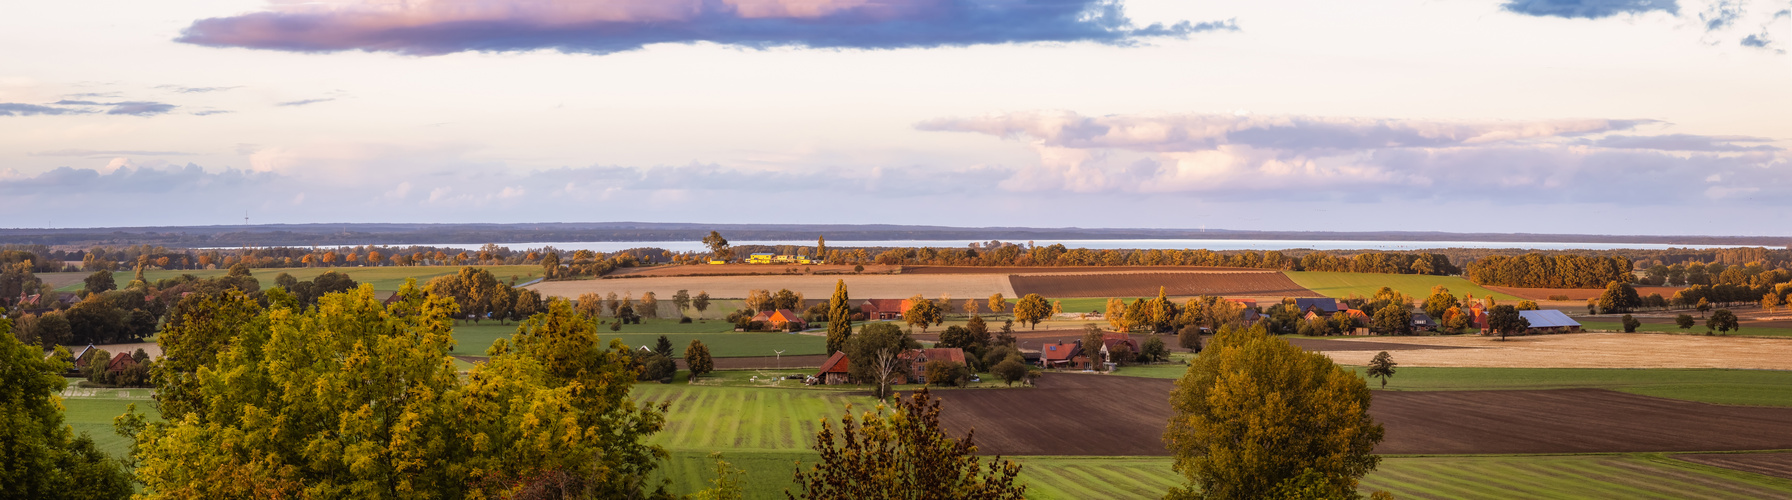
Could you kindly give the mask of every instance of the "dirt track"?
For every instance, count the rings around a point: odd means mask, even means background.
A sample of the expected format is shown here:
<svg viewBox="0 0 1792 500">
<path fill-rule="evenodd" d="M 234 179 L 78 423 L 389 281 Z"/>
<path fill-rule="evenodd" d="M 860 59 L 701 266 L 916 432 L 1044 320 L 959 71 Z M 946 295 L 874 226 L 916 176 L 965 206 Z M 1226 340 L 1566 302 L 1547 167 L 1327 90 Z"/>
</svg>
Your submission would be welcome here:
<svg viewBox="0 0 1792 500">
<path fill-rule="evenodd" d="M 1402 366 L 1427 367 L 1606 368 L 1715 368 L 1792 370 L 1792 339 L 1693 336 L 1684 335 L 1601 333 L 1570 334 L 1509 337 L 1504 343 L 1496 337 L 1470 336 L 1426 336 L 1387 338 L 1386 342 L 1427 346 L 1468 347 L 1473 349 L 1411 350 L 1389 349 Z M 1372 353 L 1354 352 L 1335 352 L 1338 348 L 1324 347 L 1338 363 L 1359 365 L 1367 362 Z"/>
<path fill-rule="evenodd" d="M 1792 448 L 1792 409 L 1723 406 L 1655 398 L 1595 389 L 1535 391 L 1376 392 L 1371 413 L 1388 431 L 1376 453 L 1388 454 L 1547 453 L 1717 451 Z M 1039 379 L 1038 388 L 1017 390 L 955 390 L 934 392 L 945 401 L 944 423 L 954 434 L 974 429 L 981 453 L 1012 455 L 1167 455 L 1160 438 L 1172 411 L 1167 400 L 1175 382 L 1170 380 L 1052 372 Z"/>
<path fill-rule="evenodd" d="M 1019 295 L 1034 293 L 1048 297 L 1152 297 L 1157 295 L 1161 287 L 1171 296 L 1215 295 L 1237 297 L 1322 297 L 1317 293 L 1300 286 L 1280 272 L 1235 271 L 1231 272 L 1170 272 L 1091 274 L 1087 273 L 1040 275 L 1019 274 L 1008 276 L 1014 290 Z"/>
</svg>

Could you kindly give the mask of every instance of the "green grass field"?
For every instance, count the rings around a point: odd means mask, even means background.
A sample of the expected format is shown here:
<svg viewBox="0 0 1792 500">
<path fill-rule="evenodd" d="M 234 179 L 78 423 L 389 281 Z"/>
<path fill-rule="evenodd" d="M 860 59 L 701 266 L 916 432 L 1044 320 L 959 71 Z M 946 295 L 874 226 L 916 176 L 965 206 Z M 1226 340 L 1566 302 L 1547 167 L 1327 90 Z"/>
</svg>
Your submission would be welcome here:
<svg viewBox="0 0 1792 500">
<path fill-rule="evenodd" d="M 1704 325 L 1704 320 L 1697 320 L 1694 327 L 1682 331 L 1677 325 L 1669 323 L 1644 323 L 1636 331 L 1645 332 L 1704 335 L 1709 331 Z M 1792 328 L 1776 327 L 1757 327 L 1744 323 L 1743 329 L 1730 331 L 1727 335 L 1740 336 L 1792 337 Z M 1585 318 L 1576 318 L 1582 325 L 1583 329 L 1622 332 L 1623 328 L 1621 323 L 1617 321 L 1589 321 Z"/>
<path fill-rule="evenodd" d="M 675 320 L 647 320 L 641 325 L 628 325 L 620 332 L 613 332 L 604 327 L 598 333 L 603 340 L 620 339 L 629 346 L 638 347 L 644 345 L 652 346 L 660 335 L 666 335 L 679 353 L 694 339 L 703 341 L 710 350 L 712 357 L 742 357 L 773 356 L 775 350 L 783 350 L 785 356 L 825 354 L 826 340 L 823 336 L 779 333 L 732 332 L 732 325 L 722 322 L 680 324 Z M 488 348 L 499 338 L 508 338 L 516 332 L 517 324 L 499 325 L 495 321 L 481 324 L 462 324 L 455 327 L 456 348 L 450 354 L 470 356 L 484 356 Z"/>
<path fill-rule="evenodd" d="M 1448 276 L 1406 275 L 1363 273 L 1303 272 L 1286 271 L 1286 275 L 1299 285 L 1327 297 L 1342 298 L 1353 294 L 1371 298 L 1380 287 L 1389 287 L 1419 301 L 1429 297 L 1433 286 L 1443 285 L 1461 300 L 1468 293 L 1478 297 L 1492 296 L 1503 302 L 1516 303 L 1519 298 L 1493 291 L 1474 284 L 1460 277 Z"/>
<path fill-rule="evenodd" d="M 125 413 L 130 404 L 136 404 L 137 410 L 153 419 L 160 419 L 153 407 L 152 391 L 148 389 L 82 389 L 73 387 L 78 379 L 69 379 L 70 390 L 65 392 L 63 402 L 65 423 L 69 424 L 76 435 L 86 433 L 93 439 L 100 450 L 114 457 L 124 457 L 129 453 L 130 439 L 114 433 L 113 419 Z"/>
<path fill-rule="evenodd" d="M 407 278 L 416 278 L 420 285 L 435 277 L 457 273 L 461 266 L 413 266 L 409 267 L 388 266 L 384 267 L 336 267 L 251 269 L 252 274 L 261 284 L 264 289 L 272 286 L 277 275 L 284 272 L 300 280 L 309 280 L 328 271 L 344 273 L 359 282 L 370 283 L 379 291 L 395 291 L 401 287 Z M 529 265 L 502 265 L 498 266 L 472 266 L 488 270 L 501 280 L 507 282 L 514 276 L 519 284 L 531 280 L 540 275 L 542 267 Z M 227 269 L 209 270 L 145 270 L 145 279 L 152 283 L 158 280 L 189 274 L 203 278 L 221 276 L 227 273 Z M 80 280 L 92 273 L 40 273 L 47 280 L 55 279 L 64 280 L 73 279 L 73 283 L 60 287 L 57 291 L 70 292 L 76 291 L 84 287 Z M 132 270 L 122 270 L 112 273 L 120 289 L 126 286 L 135 278 Z"/>
</svg>

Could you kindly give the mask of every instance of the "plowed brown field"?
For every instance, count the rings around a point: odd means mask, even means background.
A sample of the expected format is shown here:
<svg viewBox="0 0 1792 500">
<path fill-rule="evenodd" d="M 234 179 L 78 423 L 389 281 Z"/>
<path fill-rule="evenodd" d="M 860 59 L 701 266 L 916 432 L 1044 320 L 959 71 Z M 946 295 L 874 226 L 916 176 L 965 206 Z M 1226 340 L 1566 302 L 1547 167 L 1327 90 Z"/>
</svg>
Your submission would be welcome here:
<svg viewBox="0 0 1792 500">
<path fill-rule="evenodd" d="M 1041 275 L 1019 274 L 1008 276 L 1014 291 L 1022 295 L 1032 293 L 1055 298 L 1088 297 L 1144 297 L 1157 295 L 1161 286 L 1171 296 L 1214 295 L 1240 297 L 1322 297 L 1322 295 L 1302 287 L 1280 272 L 1234 271 L 1230 272 L 1175 272 Z"/>
<path fill-rule="evenodd" d="M 1792 408 L 1735 407 L 1672 400 L 1594 389 L 1529 391 L 1375 392 L 1371 414 L 1387 428 L 1377 454 L 1454 454 L 1719 451 L 1792 448 Z M 1049 373 L 1039 379 L 1037 388 L 1025 390 L 955 390 L 934 392 L 944 401 L 943 424 L 955 434 L 975 429 L 976 442 L 983 453 L 1010 455 L 1167 455 L 1160 438 L 1172 412 L 1168 402 L 1173 380 L 1084 374 Z"/>
<path fill-rule="evenodd" d="M 1526 299 L 1535 300 L 1548 300 L 1549 296 L 1562 295 L 1568 296 L 1569 300 L 1582 301 L 1601 295 L 1605 289 L 1571 289 L 1506 287 L 1486 286 L 1488 289 Z M 1654 293 L 1659 293 L 1665 298 L 1672 298 L 1674 293 L 1684 289 L 1684 287 L 1669 287 L 1640 286 L 1635 287 L 1639 295 L 1645 297 Z"/>
</svg>

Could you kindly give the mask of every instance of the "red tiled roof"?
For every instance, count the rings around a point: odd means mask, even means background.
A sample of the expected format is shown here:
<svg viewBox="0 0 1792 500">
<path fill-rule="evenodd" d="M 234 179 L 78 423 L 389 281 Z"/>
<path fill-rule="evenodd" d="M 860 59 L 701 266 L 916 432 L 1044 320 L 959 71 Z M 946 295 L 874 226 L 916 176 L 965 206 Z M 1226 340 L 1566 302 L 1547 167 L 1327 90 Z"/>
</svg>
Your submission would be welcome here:
<svg viewBox="0 0 1792 500">
<path fill-rule="evenodd" d="M 788 309 L 780 309 L 766 313 L 761 313 L 766 315 L 765 320 L 773 322 L 803 322 L 801 316 L 794 312 Z"/>
<path fill-rule="evenodd" d="M 849 362 L 843 351 L 837 351 L 821 364 L 819 375 L 824 375 L 828 373 L 848 373 Z"/>
<path fill-rule="evenodd" d="M 928 361 L 948 361 L 962 364 L 966 364 L 966 358 L 962 349 L 958 348 L 930 348 L 926 349 L 918 349 L 923 357 Z"/>
<path fill-rule="evenodd" d="M 1070 359 L 1077 351 L 1078 346 L 1075 344 L 1069 344 L 1061 342 L 1053 344 L 1043 344 L 1040 349 L 1041 357 L 1047 361 L 1065 361 Z"/>
<path fill-rule="evenodd" d="M 905 301 L 901 299 L 867 299 L 861 309 L 865 313 L 883 312 L 900 313 L 906 310 L 902 307 Z"/>
</svg>

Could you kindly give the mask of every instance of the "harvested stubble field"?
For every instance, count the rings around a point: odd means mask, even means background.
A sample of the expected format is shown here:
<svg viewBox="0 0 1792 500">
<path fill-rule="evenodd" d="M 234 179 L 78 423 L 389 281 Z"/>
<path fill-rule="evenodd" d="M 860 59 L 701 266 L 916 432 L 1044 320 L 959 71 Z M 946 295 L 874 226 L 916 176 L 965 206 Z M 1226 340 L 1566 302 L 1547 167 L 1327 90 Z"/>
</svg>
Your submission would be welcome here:
<svg viewBox="0 0 1792 500">
<path fill-rule="evenodd" d="M 1581 333 L 1508 337 L 1504 342 L 1497 337 L 1468 335 L 1400 337 L 1398 343 L 1430 346 L 1469 347 L 1474 349 L 1435 349 L 1394 351 L 1393 355 L 1403 366 L 1426 367 L 1595 368 L 1706 368 L 1792 370 L 1792 343 L 1783 339 L 1616 333 Z M 1352 349 L 1344 352 L 1326 352 L 1341 364 L 1362 365 L 1374 354 Z"/>
<path fill-rule="evenodd" d="M 1161 288 L 1171 296 L 1196 296 L 1201 295 L 1239 297 L 1318 297 L 1322 296 L 1295 283 L 1282 273 L 1270 271 L 1234 271 L 1230 272 L 1166 272 L 1132 273 L 1020 274 L 1008 276 L 1015 293 L 1022 295 L 1033 293 L 1048 297 L 1155 297 Z"/>
<path fill-rule="evenodd" d="M 1471 294 L 1478 298 L 1493 296 L 1503 302 L 1515 302 L 1517 298 L 1508 294 L 1494 292 L 1460 277 L 1400 274 L 1356 273 L 1340 272 L 1306 272 L 1286 271 L 1286 275 L 1298 285 L 1327 297 L 1343 298 L 1352 295 L 1371 297 L 1382 287 L 1388 287 L 1421 301 L 1431 295 L 1432 287 L 1443 286 L 1459 298 Z"/>
<path fill-rule="evenodd" d="M 1275 272 L 1248 268 L 1215 267 L 1199 266 L 1068 266 L 1062 267 L 1044 266 L 902 266 L 902 274 L 1056 274 L 1095 273 L 1099 274 L 1141 272 Z"/>
<path fill-rule="evenodd" d="M 793 268 L 799 272 L 810 271 L 816 273 L 839 274 L 851 274 L 855 272 L 853 265 L 753 264 L 727 264 L 717 265 L 702 264 L 698 265 L 668 265 L 619 268 L 604 276 L 608 278 L 623 277 L 662 276 L 744 275 L 783 275 Z M 865 265 L 862 274 L 884 274 L 901 272 L 901 266 L 879 265 Z"/>
<path fill-rule="evenodd" d="M 1657 398 L 1597 389 L 1567 389 L 1534 391 L 1492 391 L 1376 392 L 1371 412 L 1388 430 L 1376 453 L 1407 454 L 1570 453 L 1712 451 L 1792 448 L 1792 408 L 1736 407 Z M 953 411 L 943 415 L 946 427 L 960 433 L 974 428 L 982 451 L 995 454 L 1074 455 L 1167 455 L 1160 438 L 1172 411 L 1167 400 L 1175 384 L 1172 380 L 1052 372 L 1039 379 L 1037 389 L 997 391 L 941 391 L 937 393 Z"/>
<path fill-rule="evenodd" d="M 651 290 L 661 301 L 668 300 L 678 290 L 686 290 L 693 295 L 705 290 L 712 298 L 744 298 L 751 289 L 789 289 L 811 299 L 825 299 L 831 295 L 837 281 L 844 280 L 853 298 L 904 298 L 919 294 L 934 298 L 946 293 L 956 298 L 983 298 L 999 292 L 1010 297 L 1016 296 L 1005 275 L 768 275 L 764 276 L 679 276 L 542 282 L 529 286 L 545 296 L 574 298 L 583 293 L 605 294 L 613 292 L 620 296 L 631 293 L 637 297 Z"/>
<path fill-rule="evenodd" d="M 1582 301 L 1599 296 L 1605 292 L 1603 288 L 1584 289 L 1526 288 L 1514 287 L 1487 286 L 1485 288 L 1524 299 L 1537 300 L 1548 300 L 1552 296 L 1567 296 L 1570 301 Z M 1685 288 L 1676 286 L 1637 286 L 1636 290 L 1640 296 L 1646 297 L 1652 294 L 1659 294 L 1666 298 L 1672 298 L 1673 294 Z"/>
</svg>

